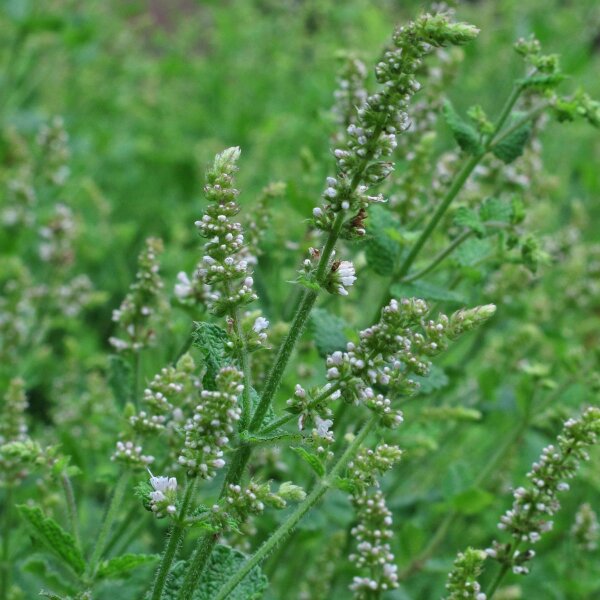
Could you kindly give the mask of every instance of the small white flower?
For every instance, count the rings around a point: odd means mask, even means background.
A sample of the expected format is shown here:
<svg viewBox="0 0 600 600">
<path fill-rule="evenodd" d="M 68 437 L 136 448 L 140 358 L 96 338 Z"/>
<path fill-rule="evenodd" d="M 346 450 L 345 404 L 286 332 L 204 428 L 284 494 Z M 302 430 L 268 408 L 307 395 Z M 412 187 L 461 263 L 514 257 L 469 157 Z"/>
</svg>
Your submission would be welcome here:
<svg viewBox="0 0 600 600">
<path fill-rule="evenodd" d="M 267 329 L 269 325 L 269 321 L 266 318 L 262 317 L 258 317 L 255 321 L 253 326 L 253 330 L 257 333 L 259 333 L 265 329 Z"/>
<path fill-rule="evenodd" d="M 322 438 L 328 437 L 329 430 L 333 423 L 332 419 L 323 419 L 316 415 L 315 418 L 315 423 L 317 430 L 317 435 Z"/>
<path fill-rule="evenodd" d="M 174 287 L 174 292 L 176 297 L 181 300 L 188 297 L 192 292 L 193 287 L 188 275 L 182 271 L 177 274 L 177 282 Z"/>
</svg>

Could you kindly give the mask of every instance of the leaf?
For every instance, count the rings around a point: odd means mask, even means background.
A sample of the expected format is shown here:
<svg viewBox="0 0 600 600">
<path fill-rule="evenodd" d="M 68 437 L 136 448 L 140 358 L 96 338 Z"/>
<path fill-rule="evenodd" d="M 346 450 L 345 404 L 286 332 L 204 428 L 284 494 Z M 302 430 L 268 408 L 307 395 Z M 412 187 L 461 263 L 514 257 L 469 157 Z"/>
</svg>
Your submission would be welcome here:
<svg viewBox="0 0 600 600">
<path fill-rule="evenodd" d="M 337 350 L 341 350 L 345 348 L 348 340 L 345 331 L 347 324 L 343 319 L 321 308 L 317 308 L 312 311 L 310 321 L 310 330 L 318 352 L 323 359 Z"/>
<path fill-rule="evenodd" d="M 397 297 L 404 297 L 408 298 L 413 297 L 436 301 L 451 302 L 462 304 L 466 302 L 465 297 L 461 294 L 452 290 L 423 281 L 418 281 L 411 283 L 399 283 L 392 285 L 391 290 L 392 296 Z"/>
<path fill-rule="evenodd" d="M 65 597 L 51 591 L 43 590 L 44 589 L 40 590 L 39 595 L 40 596 L 51 599 L 52 600 L 69 600 L 71 596 Z"/>
<path fill-rule="evenodd" d="M 34 555 L 26 560 L 23 566 L 23 571 L 31 574 L 43 580 L 44 583 L 54 588 L 66 593 L 70 593 L 73 589 L 72 585 L 67 581 L 63 574 L 60 574 L 49 565 L 45 557 Z"/>
<path fill-rule="evenodd" d="M 440 367 L 436 365 L 432 365 L 430 369 L 429 373 L 426 377 L 418 376 L 412 376 L 413 380 L 419 383 L 419 388 L 418 393 L 424 395 L 429 394 L 434 391 L 441 389 L 447 386 L 449 382 L 449 379 L 444 370 Z"/>
<path fill-rule="evenodd" d="M 497 198 L 487 198 L 483 203 L 480 209 L 479 213 L 481 220 L 485 222 L 490 221 L 505 223 L 510 223 L 513 213 L 512 205 L 508 202 Z"/>
<path fill-rule="evenodd" d="M 205 322 L 195 322 L 192 336 L 193 340 L 193 345 L 199 349 L 203 353 L 206 370 L 203 380 L 204 387 L 209 390 L 214 390 L 216 386 L 216 375 L 225 362 L 224 353 L 225 343 L 229 339 L 226 331 L 214 324 Z"/>
<path fill-rule="evenodd" d="M 517 158 L 522 155 L 525 147 L 530 137 L 532 129 L 531 124 L 527 123 L 514 131 L 492 146 L 492 151 L 495 156 L 507 164 L 511 163 Z"/>
<path fill-rule="evenodd" d="M 400 251 L 400 247 L 397 241 L 392 237 L 394 228 L 390 227 L 393 218 L 390 212 L 382 206 L 375 205 L 370 208 L 368 223 L 368 229 L 369 237 L 365 242 L 365 253 L 368 265 L 378 274 L 384 276 L 392 275 L 395 267 L 396 261 Z"/>
<path fill-rule="evenodd" d="M 485 228 L 479 215 L 472 209 L 465 207 L 459 207 L 454 218 L 454 223 L 459 226 L 468 228 L 481 235 L 485 234 Z"/>
<path fill-rule="evenodd" d="M 74 538 L 52 519 L 44 516 L 42 510 L 36 506 L 32 507 L 25 505 L 18 505 L 17 508 L 24 520 L 28 529 L 33 537 L 40 541 L 44 547 L 69 566 L 78 574 L 82 574 L 85 570 L 85 562 L 80 550 L 76 546 Z"/>
<path fill-rule="evenodd" d="M 442 109 L 444 118 L 454 137 L 460 148 L 464 151 L 470 154 L 478 154 L 482 152 L 483 148 L 481 143 L 479 134 L 475 128 L 461 118 L 455 110 L 450 101 L 446 99 Z"/>
<path fill-rule="evenodd" d="M 240 440 L 245 443 L 256 445 L 267 445 L 279 442 L 283 440 L 293 441 L 296 442 L 301 441 L 303 436 L 299 433 L 291 433 L 288 431 L 281 429 L 277 429 L 266 434 L 243 432 L 240 433 Z"/>
<path fill-rule="evenodd" d="M 472 266 L 478 263 L 488 257 L 492 250 L 491 244 L 488 239 L 471 238 L 465 241 L 454 253 L 454 258 L 459 265 L 464 266 Z"/>
<path fill-rule="evenodd" d="M 108 381 L 115 398 L 119 406 L 123 407 L 129 402 L 133 401 L 132 395 L 133 385 L 132 367 L 130 362 L 120 355 L 111 355 L 109 358 Z"/>
<path fill-rule="evenodd" d="M 548 73 L 544 74 L 539 74 L 517 80 L 517 83 L 524 88 L 550 89 L 556 86 L 564 80 L 566 76 L 560 73 Z"/>
<path fill-rule="evenodd" d="M 141 566 L 151 564 L 155 562 L 159 559 L 159 555 L 153 554 L 136 554 L 128 553 L 102 562 L 99 567 L 97 574 L 97 578 L 117 578 L 127 576 L 129 572 Z"/>
<path fill-rule="evenodd" d="M 325 473 L 325 467 L 320 458 L 313 454 L 309 452 L 304 448 L 299 446 L 289 448 L 301 457 L 315 472 L 319 477 L 323 477 Z"/>
<path fill-rule="evenodd" d="M 211 555 L 210 561 L 193 595 L 193 600 L 213 600 L 219 590 L 234 573 L 244 564 L 248 557 L 241 552 L 224 545 L 217 545 Z M 269 582 L 259 567 L 255 567 L 228 596 L 226 600 L 260 600 Z M 177 600 L 179 590 L 189 567 L 187 561 L 179 561 L 173 568 L 168 577 L 161 600 Z"/>
<path fill-rule="evenodd" d="M 495 498 L 494 495 L 480 488 L 470 488 L 455 495 L 450 501 L 451 506 L 460 513 L 467 515 L 471 515 L 479 513 L 492 504 Z"/>
</svg>

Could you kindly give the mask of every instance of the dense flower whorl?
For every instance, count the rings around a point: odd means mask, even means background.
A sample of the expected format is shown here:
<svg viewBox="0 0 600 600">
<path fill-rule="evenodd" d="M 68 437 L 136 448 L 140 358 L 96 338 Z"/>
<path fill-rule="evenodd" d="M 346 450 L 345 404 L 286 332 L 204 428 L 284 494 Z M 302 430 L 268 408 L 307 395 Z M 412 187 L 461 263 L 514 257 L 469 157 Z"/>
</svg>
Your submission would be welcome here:
<svg viewBox="0 0 600 600">
<path fill-rule="evenodd" d="M 331 268 L 326 284 L 326 288 L 332 293 L 338 294 L 344 296 L 348 295 L 348 288 L 352 286 L 356 280 L 354 265 L 351 261 L 334 261 Z"/>
<path fill-rule="evenodd" d="M 201 235 L 208 240 L 204 247 L 205 254 L 197 270 L 198 279 L 210 286 L 211 292 L 208 296 L 209 305 L 215 314 L 222 315 L 240 306 L 255 301 L 257 297 L 252 288 L 253 282 L 250 272 L 241 224 L 231 219 L 240 212 L 236 199 L 239 192 L 233 185 L 233 175 L 237 169 L 236 163 L 240 155 L 240 149 L 234 146 L 216 156 L 213 166 L 206 174 L 207 183 L 204 189 L 209 204 L 202 219 L 195 223 Z M 180 279 L 180 292 L 186 291 L 181 287 L 189 283 Z"/>
<path fill-rule="evenodd" d="M 492 305 L 459 311 L 450 317 L 441 314 L 436 320 L 425 320 L 430 307 L 421 299 L 405 298 L 400 301 L 393 300 L 383 309 L 379 323 L 360 332 L 358 344 L 348 343 L 345 352 L 336 351 L 327 358 L 327 377 L 330 382 L 338 386 L 344 399 L 349 402 L 361 402 L 382 416 L 382 422 L 388 426 L 398 425 L 402 420 L 401 412 L 392 408 L 391 397 L 410 395 L 419 387 L 412 375 L 426 376 L 429 371 L 431 364 L 428 358 L 436 355 L 447 348 L 448 343 L 493 315 L 496 308 Z"/>
<path fill-rule="evenodd" d="M 367 571 L 370 575 L 362 576 L 355 576 L 350 586 L 356 600 L 365 600 L 371 597 L 371 591 L 385 591 L 398 587 L 398 580 L 397 567 L 394 563 L 394 558 L 389 542 L 393 536 L 392 527 L 392 515 L 386 505 L 384 497 L 380 489 L 370 493 L 366 492 L 353 497 L 353 503 L 357 512 L 357 524 L 350 532 L 357 542 L 357 552 L 349 556 L 350 560 L 357 569 Z"/>
<path fill-rule="evenodd" d="M 235 368 L 229 366 L 221 369 L 216 378 L 216 391 L 205 390 L 201 392 L 199 404 L 195 408 L 194 415 L 188 419 L 184 427 L 185 435 L 184 446 L 177 461 L 187 470 L 189 476 L 199 476 L 205 479 L 210 479 L 214 477 L 217 470 L 225 465 L 222 448 L 229 442 L 229 437 L 234 430 L 234 423 L 241 417 L 241 410 L 236 400 L 243 390 L 243 374 Z"/>
<path fill-rule="evenodd" d="M 517 487 L 513 493 L 514 500 L 512 507 L 501 517 L 498 528 L 511 534 L 517 544 L 527 543 L 532 544 L 539 541 L 543 533 L 552 529 L 553 525 L 552 517 L 560 508 L 559 494 L 566 492 L 569 488 L 567 480 L 574 477 L 578 469 L 580 462 L 589 458 L 586 448 L 596 443 L 600 432 L 600 407 L 588 407 L 578 419 L 571 418 L 564 423 L 562 432 L 557 439 L 557 444 L 546 447 L 527 475 L 531 483 L 526 487 Z M 489 556 L 511 566 L 516 574 L 526 574 L 529 570 L 526 564 L 534 555 L 533 550 L 514 551 L 510 544 L 495 543 L 486 551 Z"/>
<path fill-rule="evenodd" d="M 459 46 L 477 37 L 478 29 L 467 24 L 451 22 L 449 14 L 439 13 L 435 15 L 425 15 L 396 31 L 391 48 L 386 51 L 376 67 L 376 76 L 381 88 L 357 106 L 356 119 L 352 116 L 343 118 L 348 124 L 344 146 L 333 150 L 338 165 L 336 177 L 329 177 L 323 196 L 325 204 L 314 211 L 314 224 L 321 229 L 330 232 L 337 213 L 342 210 L 355 212 L 356 217 L 345 224 L 343 234 L 349 238 L 364 235 L 363 217 L 359 215 L 373 202 L 382 202 L 382 195 L 369 195 L 369 188 L 379 183 L 393 171 L 393 163 L 383 160 L 392 154 L 397 145 L 396 134 L 405 131 L 409 125 L 407 109 L 410 98 L 421 88 L 414 76 L 420 67 L 424 56 L 434 48 L 450 44 Z M 360 63 L 353 63 L 353 75 L 360 75 Z"/>
<path fill-rule="evenodd" d="M 150 472 L 150 483 L 153 489 L 149 496 L 149 500 L 150 508 L 157 518 L 161 518 L 167 515 L 173 515 L 176 511 L 177 489 L 178 485 L 175 477 L 154 476 Z"/>
<path fill-rule="evenodd" d="M 118 309 L 113 311 L 112 320 L 120 325 L 123 332 L 122 337 L 111 337 L 109 341 L 117 351 L 129 351 L 138 352 L 151 343 L 154 338 L 154 333 L 150 326 L 150 321 L 155 312 L 155 306 L 164 284 L 159 274 L 158 256 L 163 250 L 163 244 L 161 240 L 156 238 L 148 238 L 145 243 L 145 248 L 140 254 L 138 260 L 138 271 L 136 275 L 136 281 L 131 285 L 130 290 Z"/>
<path fill-rule="evenodd" d="M 486 594 L 481 591 L 481 586 L 477 580 L 482 570 L 482 566 L 487 554 L 483 551 L 469 548 L 463 553 L 459 553 L 454 563 L 454 567 L 448 576 L 448 580 L 446 584 L 446 588 L 449 593 L 445 600 L 486 600 Z"/>
</svg>

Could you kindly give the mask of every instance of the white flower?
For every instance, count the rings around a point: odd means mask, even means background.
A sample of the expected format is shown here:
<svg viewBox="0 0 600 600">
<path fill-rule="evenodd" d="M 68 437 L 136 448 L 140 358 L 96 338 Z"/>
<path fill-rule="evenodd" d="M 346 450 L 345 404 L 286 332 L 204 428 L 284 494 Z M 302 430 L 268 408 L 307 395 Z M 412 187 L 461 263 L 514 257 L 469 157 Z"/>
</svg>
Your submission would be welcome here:
<svg viewBox="0 0 600 600">
<path fill-rule="evenodd" d="M 317 430 L 317 435 L 323 438 L 327 437 L 330 428 L 333 424 L 333 421 L 330 419 L 321 419 L 317 414 L 315 417 L 315 423 Z"/>
<path fill-rule="evenodd" d="M 255 321 L 253 326 L 253 330 L 257 333 L 259 333 L 263 330 L 269 327 L 269 322 L 266 318 L 262 317 L 258 317 Z"/>
<path fill-rule="evenodd" d="M 173 492 L 177 490 L 177 481 L 175 477 L 153 476 L 151 472 L 147 471 L 151 474 L 150 482 L 155 491 L 162 493 L 166 492 L 171 491 Z"/>
<path fill-rule="evenodd" d="M 334 270 L 332 268 L 331 277 L 331 286 L 330 291 L 334 291 L 341 295 L 345 296 L 348 295 L 347 287 L 351 287 L 356 280 L 355 271 L 353 263 L 349 261 L 341 261 Z"/>
<path fill-rule="evenodd" d="M 177 282 L 174 287 L 174 292 L 176 297 L 181 300 L 186 298 L 191 295 L 193 287 L 188 275 L 182 271 L 177 274 Z"/>
</svg>

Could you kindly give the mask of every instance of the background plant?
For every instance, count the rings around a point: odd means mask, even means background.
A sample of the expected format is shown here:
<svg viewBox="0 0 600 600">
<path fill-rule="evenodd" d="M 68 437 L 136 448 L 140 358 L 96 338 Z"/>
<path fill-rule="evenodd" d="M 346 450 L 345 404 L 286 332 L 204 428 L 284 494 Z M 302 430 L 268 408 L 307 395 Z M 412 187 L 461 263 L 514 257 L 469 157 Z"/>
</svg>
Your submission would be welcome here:
<svg viewBox="0 0 600 600">
<path fill-rule="evenodd" d="M 2 444 L 3 593 L 30 598 L 43 587 L 63 596 L 88 593 L 84 582 L 94 580 L 93 597 L 137 597 L 150 587 L 172 518 L 153 519 L 186 502 L 185 476 L 177 475 L 177 487 L 160 479 L 178 457 L 177 422 L 192 417 L 199 388 L 210 389 L 221 368 L 237 362 L 241 337 L 254 349 L 247 369 L 259 393 L 305 288 L 290 285 L 310 248 L 321 245 L 309 218 L 336 167 L 329 149 L 343 146 L 354 117 L 342 92 L 348 81 L 357 100 L 374 87 L 373 69 L 395 22 L 406 24 L 427 6 L 383 3 L 255 3 L 160 5 L 58 2 L 9 2 L 2 8 L 2 251 L 0 317 L 4 430 Z M 301 564 L 307 573 L 298 598 L 344 597 L 354 577 L 363 577 L 351 532 L 366 522 L 361 499 L 383 495 L 393 523 L 389 550 L 401 586 L 383 597 L 439 597 L 458 550 L 490 547 L 509 495 L 567 419 L 598 398 L 598 249 L 595 241 L 598 141 L 593 106 L 577 89 L 596 95 L 598 12 L 592 1 L 572 6 L 481 2 L 458 7 L 457 17 L 483 30 L 475 44 L 437 50 L 415 75 L 422 87 L 407 107 L 411 127 L 396 139 L 395 171 L 378 190 L 389 202 L 369 206 L 365 220 L 356 211 L 353 228 L 366 234 L 339 246 L 336 258 L 354 263 L 342 277 L 357 277 L 347 296 L 321 294 L 273 402 L 284 431 L 250 432 L 252 480 L 243 481 L 268 509 L 237 503 L 239 512 L 214 524 L 203 510 L 189 515 L 179 556 L 185 557 L 216 527 L 226 531 L 222 541 L 251 554 L 307 500 L 302 495 L 325 480 L 334 486 L 262 563 L 272 598 L 288 592 Z M 324 389 L 327 359 L 375 322 L 390 297 L 420 297 L 434 305 L 432 315 L 493 302 L 499 308 L 494 318 L 435 357 L 429 376 L 419 375 L 420 393 L 402 401 L 403 424 L 383 441 L 402 446 L 402 460 L 378 482 L 355 486 L 347 474 L 321 479 L 347 447 L 346 433 L 357 433 L 361 407 L 340 409 L 342 401 L 307 403 Z M 205 212 L 203 171 L 216 153 L 233 146 L 243 147 L 236 189 L 241 189 L 239 220 L 258 263 L 249 263 L 258 302 L 241 310 L 238 338 L 232 316 L 209 316 L 205 287 L 193 279 L 203 243 L 192 224 Z M 507 575 L 498 594 L 586 598 L 598 593 L 595 550 L 584 542 L 594 531 L 592 512 L 598 510 L 598 471 L 584 466 L 564 497 L 554 528 L 539 543 L 529 576 Z M 149 348 L 114 350 L 108 339 L 126 339 L 128 324 L 111 320 L 136 279 L 137 258 L 148 238 L 162 239 L 157 292 L 147 328 Z M 407 260 L 462 167 L 479 154 L 514 85 L 535 69 L 547 77 L 524 91 L 504 125 L 506 132 L 530 112 L 529 122 L 480 160 L 406 269 Z M 128 450 L 155 458 L 151 476 L 110 461 L 119 439 Z M 220 583 L 242 566 L 245 556 L 217 547 L 211 572 Z M 217 499 L 222 479 L 202 485 L 202 498 Z M 522 36 L 525 62 L 509 49 Z M 149 509 L 146 513 L 133 490 L 137 483 Z M 259 589 L 264 576 L 253 570 L 249 580 Z M 552 53 L 561 54 L 562 83 Z M 528 40 L 531 32 L 541 40 L 541 51 Z M 258 398 L 246 385 L 252 411 Z M 306 423 L 302 434 L 295 426 L 301 415 Z"/>
</svg>

